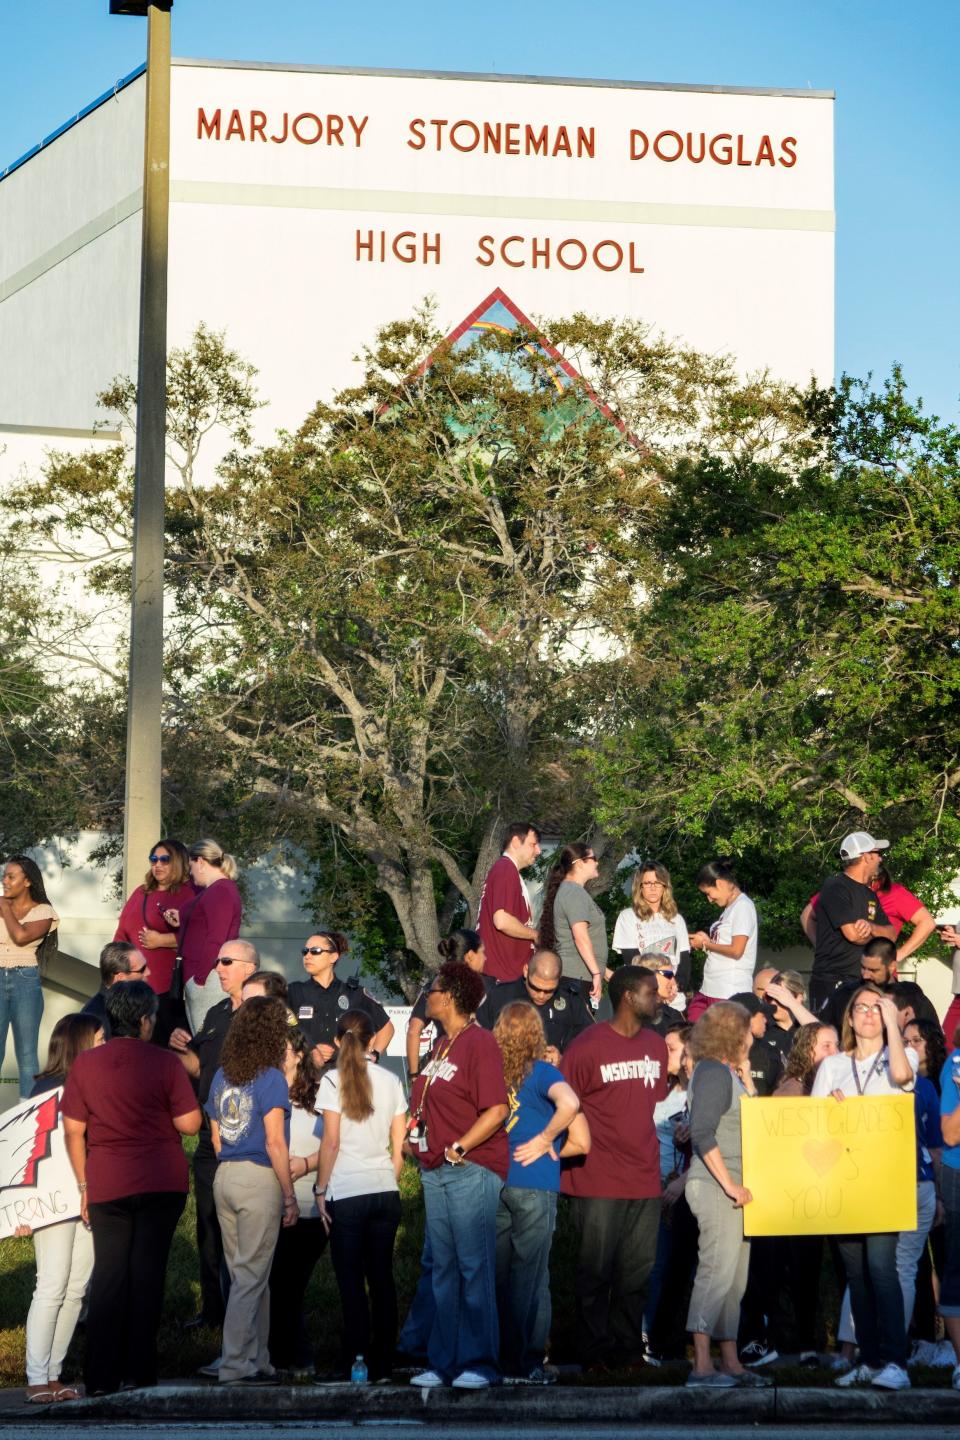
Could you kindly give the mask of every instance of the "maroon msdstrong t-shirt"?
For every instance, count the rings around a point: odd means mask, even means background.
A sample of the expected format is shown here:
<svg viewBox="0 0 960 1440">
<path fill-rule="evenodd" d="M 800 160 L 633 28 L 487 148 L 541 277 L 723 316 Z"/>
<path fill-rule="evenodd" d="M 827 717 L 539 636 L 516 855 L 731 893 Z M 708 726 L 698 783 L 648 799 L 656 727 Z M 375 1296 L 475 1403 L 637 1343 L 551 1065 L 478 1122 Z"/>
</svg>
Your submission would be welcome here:
<svg viewBox="0 0 960 1440">
<path fill-rule="evenodd" d="M 659 1146 L 653 1122 L 653 1107 L 667 1095 L 667 1051 L 663 1039 L 651 1029 L 643 1028 L 632 1039 L 621 1036 L 605 1021 L 581 1033 L 570 1043 L 561 1060 L 561 1072 L 581 1100 L 582 1113 L 588 1121 L 592 1141 L 590 1154 L 565 1163 L 561 1178 L 561 1193 L 571 1196 L 617 1199 L 657 1198 L 661 1194 Z"/>
<path fill-rule="evenodd" d="M 503 855 L 491 868 L 487 875 L 480 901 L 477 924 L 485 949 L 485 973 L 502 982 L 519 979 L 533 952 L 533 942 L 508 936 L 496 928 L 493 917 L 498 910 L 504 910 L 525 926 L 532 926 L 532 914 L 521 882 L 519 870 L 509 855 Z"/>
<path fill-rule="evenodd" d="M 479 1114 L 495 1105 L 509 1105 L 500 1049 L 492 1034 L 474 1022 L 458 1034 L 451 1044 L 443 1032 L 435 1044 L 430 1058 L 414 1082 L 410 1097 L 411 1114 L 416 1114 L 426 1091 L 422 1117 L 426 1126 L 427 1148 L 421 1151 L 414 1140 L 410 1142 L 422 1169 L 434 1169 L 444 1164 L 444 1150 L 464 1135 L 474 1124 Z M 501 1125 L 493 1135 L 468 1153 L 468 1162 L 484 1165 L 505 1179 L 510 1164 L 506 1133 Z"/>
</svg>

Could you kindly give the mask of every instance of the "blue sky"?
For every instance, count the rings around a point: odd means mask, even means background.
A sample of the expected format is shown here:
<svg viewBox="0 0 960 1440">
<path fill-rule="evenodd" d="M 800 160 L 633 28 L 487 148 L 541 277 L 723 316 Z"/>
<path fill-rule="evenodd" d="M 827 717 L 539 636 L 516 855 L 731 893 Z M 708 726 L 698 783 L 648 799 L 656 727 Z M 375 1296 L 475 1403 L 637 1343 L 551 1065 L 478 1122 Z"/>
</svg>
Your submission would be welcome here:
<svg viewBox="0 0 960 1440">
<path fill-rule="evenodd" d="M 325 64 L 546 74 L 635 80 L 836 90 L 837 178 L 837 371 L 883 376 L 895 360 L 903 364 L 912 391 L 943 418 L 960 418 L 960 290 L 956 277 L 960 230 L 960 108 L 956 72 L 960 41 L 960 0 L 807 0 L 799 7 L 776 0 L 691 0 L 671 6 L 663 0 L 553 0 L 549 5 L 491 0 L 469 7 L 451 0 L 333 4 L 317 0 L 174 0 L 174 52 L 181 55 Z M 143 60 L 145 22 L 108 15 L 108 0 L 4 0 L 0 78 L 0 165 L 12 160 Z"/>
</svg>

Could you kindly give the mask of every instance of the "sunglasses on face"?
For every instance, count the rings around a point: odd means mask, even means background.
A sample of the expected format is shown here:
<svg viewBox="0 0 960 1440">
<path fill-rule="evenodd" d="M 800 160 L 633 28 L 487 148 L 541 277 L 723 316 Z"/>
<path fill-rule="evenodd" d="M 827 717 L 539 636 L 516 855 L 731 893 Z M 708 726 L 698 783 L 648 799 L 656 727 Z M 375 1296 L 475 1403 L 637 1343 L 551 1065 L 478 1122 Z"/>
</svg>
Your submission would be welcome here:
<svg viewBox="0 0 960 1440">
<path fill-rule="evenodd" d="M 171 861 L 171 856 L 166 854 L 151 854 L 149 857 L 149 862 L 151 865 L 162 864 L 169 864 Z"/>
<path fill-rule="evenodd" d="M 218 957 L 215 963 L 216 966 L 228 967 L 235 963 L 246 963 L 241 961 L 235 961 L 234 959 L 227 957 Z"/>
<path fill-rule="evenodd" d="M 661 969 L 658 973 L 663 977 L 669 979 L 675 979 L 675 971 L 672 969 Z"/>
<path fill-rule="evenodd" d="M 537 983 L 529 977 L 527 979 L 527 987 L 532 991 L 545 995 L 551 995 L 555 993 L 559 986 L 559 982 L 551 986 L 544 986 Z"/>
<path fill-rule="evenodd" d="M 132 968 L 126 973 L 132 976 L 137 977 L 142 976 L 147 970 L 149 966 L 145 965 L 138 968 Z"/>
<path fill-rule="evenodd" d="M 304 947 L 301 952 L 303 956 L 311 955 L 334 954 L 338 954 L 336 949 L 320 947 Z"/>
</svg>

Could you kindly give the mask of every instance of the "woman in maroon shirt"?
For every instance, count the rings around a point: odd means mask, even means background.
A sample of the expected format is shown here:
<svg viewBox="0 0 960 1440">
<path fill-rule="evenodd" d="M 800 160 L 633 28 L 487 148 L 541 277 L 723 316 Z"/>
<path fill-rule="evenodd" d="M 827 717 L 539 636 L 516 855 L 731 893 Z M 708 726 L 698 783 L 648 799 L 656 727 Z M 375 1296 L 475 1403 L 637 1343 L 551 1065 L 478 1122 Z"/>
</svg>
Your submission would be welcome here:
<svg viewBox="0 0 960 1440">
<path fill-rule="evenodd" d="M 158 1005 L 156 994 L 142 980 L 111 986 L 105 1001 L 112 1037 L 106 1044 L 78 1055 L 71 1068 L 61 1102 L 67 1150 L 81 1194 L 81 1218 L 93 1230 L 94 1264 L 89 1297 L 85 1372 L 88 1393 L 113 1393 L 124 1383 L 142 1387 L 157 1383 L 156 1339 L 161 1315 L 168 1253 L 186 1198 L 189 1174 L 180 1136 L 198 1133 L 202 1117 L 189 1080 L 177 1056 L 150 1044 Z"/>
<path fill-rule="evenodd" d="M 485 995 L 482 977 L 463 963 L 449 962 L 441 966 L 427 996 L 426 1014 L 441 1030 L 429 1060 L 412 1086 L 408 1150 L 420 1163 L 432 1267 L 432 1286 L 437 1310 L 427 1347 L 429 1368 L 413 1376 L 410 1383 L 426 1388 L 448 1384 L 460 1389 L 482 1388 L 499 1380 L 499 1334 L 496 1304 L 496 1214 L 510 1159 L 504 1125 L 509 1109 L 501 1055 L 495 1038 L 476 1023 L 475 1014 Z"/>
<path fill-rule="evenodd" d="M 134 946 L 150 960 L 147 981 L 161 999 L 153 1043 L 165 1046 L 173 1029 L 186 1023 L 181 993 L 171 995 L 171 988 L 179 947 L 179 933 L 168 924 L 164 911 L 185 909 L 198 893 L 189 878 L 187 849 L 180 841 L 166 838 L 157 841 L 150 851 L 148 869 L 143 883 L 132 892 L 121 913 L 114 939 Z"/>
<path fill-rule="evenodd" d="M 212 839 L 195 842 L 189 849 L 189 868 L 192 885 L 200 893 L 180 910 L 171 908 L 164 911 L 167 924 L 179 931 L 179 953 L 182 959 L 185 1004 L 191 1030 L 196 1035 L 202 1026 L 207 1010 L 224 996 L 214 971 L 220 948 L 224 943 L 239 936 L 242 913 L 242 901 L 235 879 L 238 872 L 235 860 Z"/>
</svg>

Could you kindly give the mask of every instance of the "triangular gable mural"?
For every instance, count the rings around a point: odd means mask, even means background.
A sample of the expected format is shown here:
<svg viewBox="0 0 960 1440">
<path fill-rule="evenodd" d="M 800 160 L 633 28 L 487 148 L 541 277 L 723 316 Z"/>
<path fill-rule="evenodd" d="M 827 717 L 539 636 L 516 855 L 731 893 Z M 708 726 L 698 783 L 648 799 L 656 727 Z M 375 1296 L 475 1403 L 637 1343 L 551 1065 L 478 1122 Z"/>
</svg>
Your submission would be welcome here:
<svg viewBox="0 0 960 1440">
<path fill-rule="evenodd" d="M 444 343 L 456 350 L 467 349 L 479 335 L 495 331 L 507 334 L 520 328 L 528 333 L 521 345 L 530 355 L 541 358 L 545 381 L 561 394 L 573 381 L 600 412 L 623 431 L 624 425 L 612 411 L 590 388 L 579 373 L 536 328 L 510 297 L 498 287 L 446 336 Z M 430 368 L 434 357 L 432 353 L 414 373 L 421 376 Z"/>
</svg>

